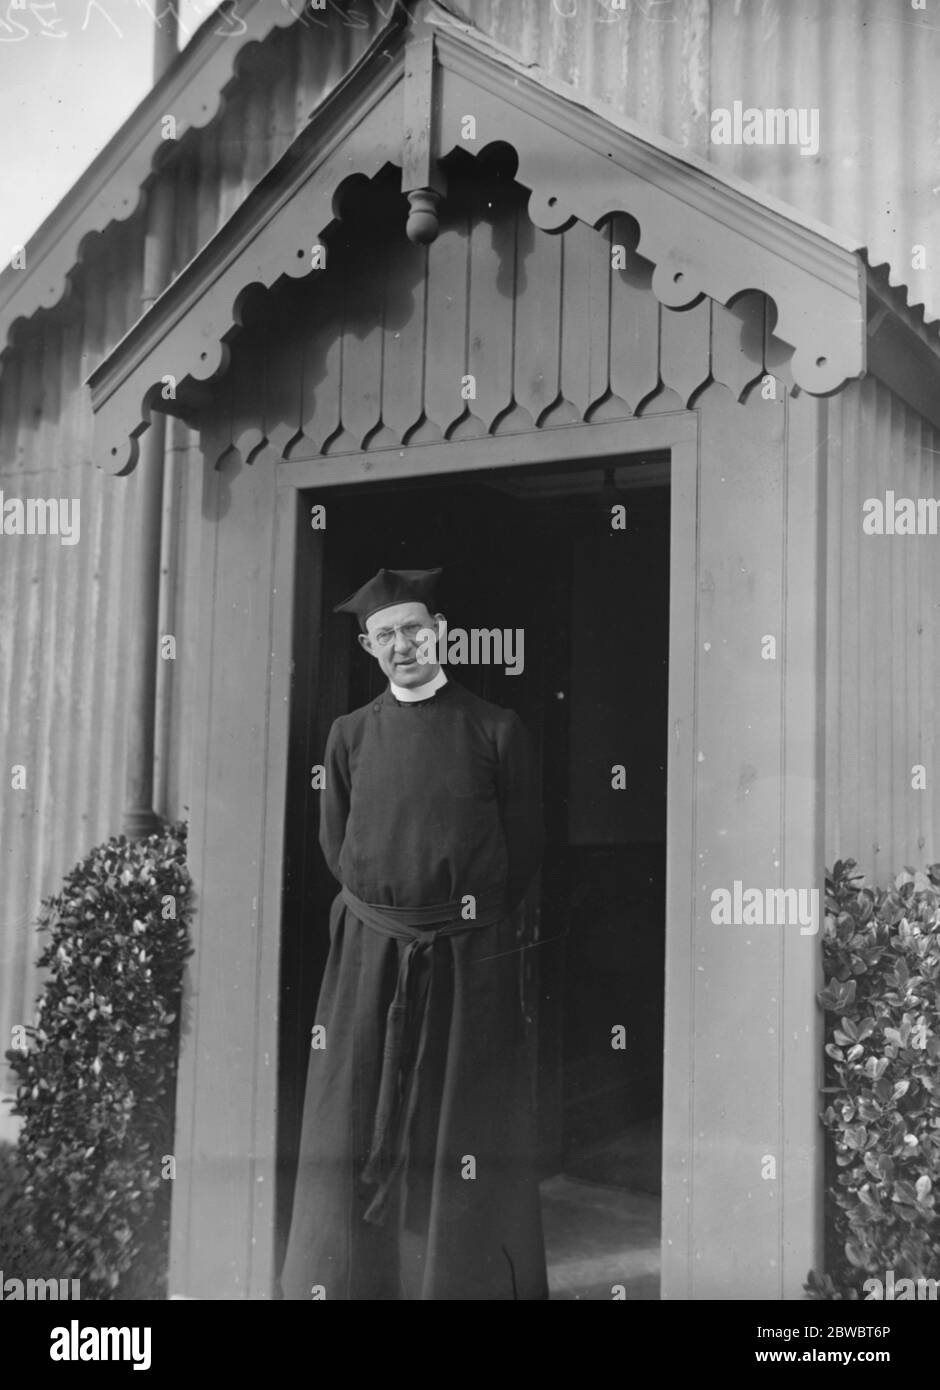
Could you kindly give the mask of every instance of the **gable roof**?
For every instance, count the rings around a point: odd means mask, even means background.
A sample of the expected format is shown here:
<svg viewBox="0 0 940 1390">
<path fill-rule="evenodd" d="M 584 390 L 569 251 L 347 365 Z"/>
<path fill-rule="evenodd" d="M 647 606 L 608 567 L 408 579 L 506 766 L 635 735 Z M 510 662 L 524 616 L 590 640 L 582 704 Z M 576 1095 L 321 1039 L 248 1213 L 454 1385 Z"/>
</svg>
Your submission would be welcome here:
<svg viewBox="0 0 940 1390">
<path fill-rule="evenodd" d="M 184 50 L 28 241 L 26 265 L 22 270 L 9 265 L 0 275 L 0 347 L 4 346 L 16 321 L 57 303 L 66 292 L 68 275 L 81 258 L 83 241 L 93 233 L 103 231 L 112 221 L 128 219 L 140 203 L 142 191 L 166 142 L 161 135 L 161 117 L 172 111 L 180 139 L 190 130 L 207 124 L 217 112 L 227 86 L 233 79 L 236 59 L 247 43 L 257 41 L 275 25 L 294 21 L 289 11 L 270 7 L 264 0 L 246 0 L 241 7 L 244 31 L 231 36 L 219 31 L 217 14 L 206 20 Z"/>
<path fill-rule="evenodd" d="M 356 9 L 347 18 L 331 0 L 324 15 L 306 15 L 303 0 L 224 0 L 218 10 L 208 17 L 172 66 L 27 243 L 27 268 L 0 271 L 0 368 L 17 323 L 57 304 L 69 292 L 70 278 L 83 261 L 86 247 L 109 225 L 131 217 L 170 150 L 184 143 L 198 159 L 203 149 L 204 131 L 213 128 L 220 113 L 253 84 L 244 74 L 244 59 L 258 53 L 260 61 L 284 61 L 304 47 L 297 40 L 315 37 L 318 51 L 325 51 L 320 37 L 341 62 L 351 62 L 378 32 L 390 32 L 409 22 L 415 0 L 389 0 Z M 840 238 L 809 218 L 740 181 L 717 174 L 714 168 L 665 140 L 652 139 L 620 113 L 589 100 L 580 91 L 554 80 L 534 64 L 524 64 L 457 14 L 453 0 L 434 6 L 439 21 L 464 34 L 566 101 L 598 113 L 620 129 L 632 131 L 654 147 L 673 151 L 690 164 L 710 170 L 720 183 L 745 189 L 754 201 L 779 210 L 797 224 L 819 230 L 832 241 Z M 907 314 L 919 323 L 936 324 L 936 315 L 927 314 L 911 288 L 903 285 L 896 269 L 887 271 L 890 285 L 900 287 Z M 176 118 L 178 139 L 172 144 L 162 138 L 161 117 L 170 109 Z M 272 40 L 295 29 L 289 50 L 283 43 L 272 48 Z M 268 134 L 266 148 L 269 160 L 283 145 Z M 308 88 L 307 106 L 315 106 L 318 96 Z M 882 254 L 869 265 L 887 265 Z M 323 32 L 338 18 L 337 32 Z M 514 12 L 512 33 L 519 29 Z M 931 327 L 929 341 L 938 333 Z"/>
<path fill-rule="evenodd" d="M 670 308 L 688 307 L 705 293 L 725 305 L 745 290 L 759 290 L 773 300 L 777 311 L 776 336 L 794 348 L 791 370 L 798 385 L 812 393 L 828 394 L 865 370 L 866 325 L 863 265 L 859 247 L 665 141 L 611 115 L 555 80 L 536 74 L 435 3 L 425 3 L 413 28 L 382 36 L 326 100 L 277 164 L 89 378 L 96 415 L 96 461 L 113 472 L 131 469 L 168 361 L 178 383 L 202 383 L 225 372 L 228 344 L 238 329 L 239 300 L 247 286 L 313 273 L 309 246 L 336 220 L 336 191 L 350 175 L 374 177 L 385 164 L 406 165 L 423 141 L 428 171 L 456 148 L 478 153 L 495 144 L 510 144 L 518 164 L 516 179 L 530 191 L 529 216 L 545 231 L 561 231 L 577 218 L 595 226 L 613 213 L 628 213 L 640 226 L 638 253 L 654 264 L 653 291 Z M 431 57 L 425 64 L 413 60 L 420 44 Z"/>
<path fill-rule="evenodd" d="M 0 356 L 8 348 L 17 322 L 58 304 L 69 291 L 69 276 L 82 261 L 87 242 L 114 222 L 129 219 L 140 206 L 146 190 L 170 150 L 186 140 L 199 139 L 200 132 L 212 123 L 239 87 L 248 49 L 268 42 L 276 30 L 303 24 L 301 0 L 227 0 L 205 20 L 170 67 L 26 243 L 26 267 L 7 266 L 0 274 Z M 405 18 L 399 0 L 390 0 L 392 15 L 384 21 L 376 10 L 371 27 L 378 32 L 399 27 Z M 172 142 L 165 138 L 163 120 L 171 113 L 177 131 Z M 232 27 L 219 22 L 228 13 Z M 371 35 L 356 27 L 365 42 Z"/>
</svg>

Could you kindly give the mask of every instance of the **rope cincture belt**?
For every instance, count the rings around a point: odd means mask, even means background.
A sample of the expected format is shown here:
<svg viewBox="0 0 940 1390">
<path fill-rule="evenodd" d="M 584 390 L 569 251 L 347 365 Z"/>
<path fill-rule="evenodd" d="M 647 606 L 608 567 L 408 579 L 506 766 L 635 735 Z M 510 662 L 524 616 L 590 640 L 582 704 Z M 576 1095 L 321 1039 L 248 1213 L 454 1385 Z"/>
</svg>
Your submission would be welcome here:
<svg viewBox="0 0 940 1390">
<path fill-rule="evenodd" d="M 427 1044 L 427 990 L 415 1001 L 412 988 L 413 968 L 418 954 L 429 956 L 439 939 L 470 933 L 495 924 L 508 915 L 505 890 L 502 886 L 477 898 L 475 919 L 465 920 L 461 915 L 463 904 L 459 901 L 418 909 L 403 909 L 365 903 L 343 885 L 340 895 L 353 914 L 374 932 L 407 943 L 400 959 L 396 989 L 386 1017 L 381 1075 L 370 1147 L 361 1181 L 378 1187 L 363 1216 L 371 1224 L 383 1224 L 394 1185 L 406 1171 L 409 1154 L 408 1136 L 417 1109 L 420 1075 Z"/>
</svg>

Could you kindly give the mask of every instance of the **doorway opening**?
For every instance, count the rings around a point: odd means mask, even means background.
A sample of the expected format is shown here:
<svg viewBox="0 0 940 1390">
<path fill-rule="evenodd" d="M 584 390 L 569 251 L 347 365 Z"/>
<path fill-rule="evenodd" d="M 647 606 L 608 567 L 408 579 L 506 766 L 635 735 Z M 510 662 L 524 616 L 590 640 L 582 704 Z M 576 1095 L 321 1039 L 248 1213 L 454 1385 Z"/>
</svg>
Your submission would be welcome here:
<svg viewBox="0 0 940 1390">
<path fill-rule="evenodd" d="M 669 599 L 669 457 L 658 455 L 579 462 L 549 469 L 521 468 L 329 490 L 325 531 L 304 528 L 298 554 L 283 924 L 279 1088 L 277 1264 L 281 1262 L 290 1214 L 311 1026 L 328 946 L 327 916 L 336 888 L 317 847 L 317 792 L 309 786 L 334 718 L 375 698 L 385 684 L 378 667 L 356 644 L 354 624 L 331 609 L 379 568 L 444 568 L 438 600 L 451 628 L 522 629 L 524 658 L 516 675 L 497 665 L 453 666 L 447 674 L 482 697 L 520 713 L 540 767 L 546 846 L 540 874 L 526 901 L 525 985 L 551 1298 L 611 1298 L 611 1285 L 625 1285 L 627 1298 L 658 1298 L 663 1064 Z"/>
</svg>

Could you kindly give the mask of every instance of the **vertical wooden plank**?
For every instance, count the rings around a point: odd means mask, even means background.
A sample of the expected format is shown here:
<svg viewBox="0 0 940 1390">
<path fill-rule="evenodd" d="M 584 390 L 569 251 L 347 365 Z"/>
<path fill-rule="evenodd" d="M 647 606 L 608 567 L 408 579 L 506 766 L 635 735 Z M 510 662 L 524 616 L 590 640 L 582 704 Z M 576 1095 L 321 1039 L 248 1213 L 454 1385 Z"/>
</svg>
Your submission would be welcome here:
<svg viewBox="0 0 940 1390">
<path fill-rule="evenodd" d="M 742 888 L 810 887 L 816 869 L 793 856 L 784 868 L 781 858 L 787 754 L 784 737 L 785 552 L 784 423 L 782 402 L 763 402 L 758 394 L 747 407 L 733 404 L 726 389 L 712 385 L 701 396 L 698 616 L 696 685 L 694 903 L 695 960 L 693 1009 L 689 1019 L 694 1056 L 692 1077 L 691 1296 L 696 1298 L 781 1297 L 780 1198 L 783 1170 L 781 1098 L 781 976 L 784 932 L 799 928 L 734 925 L 712 921 L 713 892 Z M 761 659 L 764 636 L 776 637 L 777 660 Z M 762 1166 L 767 1155 L 775 1159 L 777 1178 L 762 1180 Z"/>
<path fill-rule="evenodd" d="M 442 191 L 439 173 L 432 155 L 431 113 L 434 108 L 434 39 L 426 30 L 422 38 L 413 37 L 406 47 L 404 76 L 402 86 L 403 108 L 402 128 L 402 190 L 406 194 L 414 190 L 437 187 Z"/>
<path fill-rule="evenodd" d="M 764 321 L 765 297 L 753 291 L 740 297 L 730 308 L 713 301 L 711 307 L 711 373 L 714 379 L 727 386 L 736 400 L 740 399 L 748 385 L 761 377 L 763 370 Z"/>
<path fill-rule="evenodd" d="M 343 338 L 341 416 L 344 430 L 358 446 L 363 446 L 367 437 L 380 422 L 383 331 L 384 274 L 386 258 L 384 240 L 367 245 L 359 245 L 354 248 L 347 263 L 345 328 Z"/>
<path fill-rule="evenodd" d="M 664 1052 L 661 1298 L 688 1300 L 691 1285 L 693 1112 L 691 1102 L 694 1074 L 695 921 L 693 908 L 696 880 L 694 807 L 690 794 L 695 779 L 695 665 L 698 646 L 697 610 L 698 542 L 698 432 L 672 448 L 670 475 L 669 699 L 667 783 L 666 918 Z"/>
<path fill-rule="evenodd" d="M 610 390 L 634 411 L 644 399 L 656 390 L 659 382 L 659 305 L 650 287 L 652 266 L 629 249 L 633 242 L 630 220 L 619 214 L 611 223 L 611 245 L 624 248 L 624 266 L 611 269 Z"/>
<path fill-rule="evenodd" d="M 587 296 L 589 307 L 588 369 L 587 388 L 588 405 L 584 414 L 606 395 L 609 388 L 611 246 L 611 224 L 606 224 L 602 229 L 586 228 L 588 233 L 587 248 L 588 270 Z"/>
<path fill-rule="evenodd" d="M 302 425 L 304 434 L 319 451 L 328 439 L 341 428 L 340 396 L 344 322 L 343 306 L 346 276 L 345 261 L 342 249 L 329 247 L 326 268 L 315 276 L 311 293 L 301 299 L 302 311 L 299 315 L 306 330 L 303 351 Z"/>
<path fill-rule="evenodd" d="M 497 213 L 487 217 L 487 190 L 483 185 L 474 189 L 475 197 L 474 215 L 470 238 L 469 307 L 469 348 L 468 371 L 475 379 L 476 399 L 468 402 L 468 408 L 489 430 L 497 418 L 511 403 L 513 370 L 512 365 L 513 317 L 515 280 L 515 218 Z"/>
<path fill-rule="evenodd" d="M 319 917 L 321 878 L 310 846 L 319 815 L 318 793 L 311 788 L 309 769 L 322 760 L 324 740 L 335 711 L 348 709 L 348 703 L 332 705 L 323 721 L 328 728 L 317 737 L 318 710 L 326 703 L 322 697 L 335 668 L 334 649 L 326 656 L 323 640 L 324 598 L 323 556 L 325 533 L 311 531 L 303 520 L 295 531 L 295 570 L 288 580 L 295 595 L 293 648 L 290 660 L 290 740 L 286 756 L 288 769 L 285 833 L 281 939 L 282 1019 L 279 1044 L 278 1154 L 282 1175 L 297 1153 L 302 1123 L 303 1096 L 310 1039 L 309 1029 L 325 959 L 327 934 L 310 924 L 325 923 L 328 914 Z M 290 1213 L 290 1193 L 279 1189 L 278 1235 L 286 1242 Z M 342 512 L 341 503 L 338 510 L 330 506 L 330 536 L 334 538 Z M 296 505 L 305 510 L 310 493 L 298 495 Z M 342 539 L 335 548 L 345 551 Z"/>
<path fill-rule="evenodd" d="M 196 596 L 199 580 L 199 546 L 194 534 L 198 521 L 204 463 L 195 434 L 177 419 L 168 421 L 169 441 L 163 535 L 161 632 L 174 634 L 177 644 L 177 661 L 160 662 L 160 742 L 163 751 L 158 812 L 172 820 L 181 817 L 189 803 L 189 773 L 191 754 L 192 679 L 198 656 L 194 627 L 197 614 Z"/>
<path fill-rule="evenodd" d="M 254 1204 L 250 1250 L 251 1262 L 247 1293 L 253 1299 L 271 1298 L 274 1278 L 275 1206 L 277 1172 L 277 1092 L 280 1009 L 281 910 L 284 887 L 285 828 L 294 618 L 293 604 L 300 495 L 293 486 L 278 487 L 271 535 L 268 690 L 263 761 L 265 772 L 260 902 L 261 910 L 258 929 L 256 986 L 253 1004 L 256 1032 L 253 1042 L 253 1104 Z"/>
<path fill-rule="evenodd" d="M 562 265 L 562 397 L 573 405 L 582 421 L 591 403 L 591 270 L 597 248 L 595 244 L 596 232 L 582 222 L 574 222 L 573 227 L 563 234 Z"/>
<path fill-rule="evenodd" d="M 227 376 L 230 388 L 232 442 L 243 462 L 248 464 L 264 439 L 262 410 L 265 397 L 265 382 L 268 358 L 264 328 L 253 323 L 242 329 L 232 347 L 231 362 Z"/>
<path fill-rule="evenodd" d="M 839 804 L 842 809 L 842 834 L 832 853 L 864 860 L 871 855 L 871 818 L 863 809 L 867 777 L 871 764 L 870 757 L 858 755 L 869 735 L 870 723 L 867 712 L 872 686 L 864 676 L 862 615 L 867 611 L 867 567 L 870 551 L 863 554 L 861 520 L 863 499 L 871 494 L 869 424 L 863 415 L 862 386 L 853 382 L 838 399 L 834 440 L 840 452 L 841 520 L 848 563 L 843 572 L 842 607 L 838 635 L 847 659 L 842 686 L 843 701 L 838 723 L 840 782 Z"/>
<path fill-rule="evenodd" d="M 463 414 L 465 403 L 461 396 L 461 379 L 467 371 L 467 283 L 470 239 L 467 211 L 458 190 L 459 204 L 450 210 L 445 202 L 440 234 L 428 249 L 427 332 L 425 398 L 425 415 L 444 433 Z"/>
<path fill-rule="evenodd" d="M 272 349 L 272 369 L 266 373 L 263 428 L 268 442 L 277 457 L 283 457 L 289 445 L 302 429 L 303 358 L 304 344 L 310 331 L 305 312 L 311 301 L 309 294 L 305 297 L 298 294 L 277 294 L 272 307 L 269 327 Z"/>
<path fill-rule="evenodd" d="M 252 1294 L 252 1241 L 258 1237 L 258 1186 L 269 1184 L 274 1116 L 274 1092 L 259 1062 L 277 1024 L 270 1003 L 272 957 L 269 942 L 278 925 L 266 922 L 264 856 L 275 830 L 266 824 L 271 676 L 275 495 L 273 462 L 262 459 L 255 468 L 240 467 L 229 455 L 234 474 L 225 493 L 224 464 L 210 484 L 214 511 L 206 521 L 205 545 L 214 560 L 204 586 L 203 677 L 199 723 L 195 733 L 199 771 L 193 793 L 194 858 L 198 908 L 189 996 L 193 1028 L 183 1039 L 177 1133 L 178 1173 L 182 1179 L 174 1207 L 175 1249 L 173 1291 L 190 1297 L 243 1298 Z M 238 687 L 239 700 L 221 699 L 219 693 Z M 261 1260 L 265 1260 L 269 1233 L 261 1233 Z M 271 1199 L 262 1197 L 262 1214 Z"/>
<path fill-rule="evenodd" d="M 523 209 L 517 213 L 517 257 L 514 362 L 514 395 L 517 402 L 537 423 L 541 415 L 558 399 L 560 388 L 560 338 L 562 237 L 546 233 L 535 227 Z"/>
<path fill-rule="evenodd" d="M 816 935 L 783 927 L 781 1046 L 782 1165 L 778 1163 L 782 1237 L 781 1272 L 783 1299 L 800 1300 L 808 1269 L 821 1267 L 823 1250 L 823 1148 L 818 1130 L 819 1089 L 823 1082 L 823 1018 L 814 1001 L 823 984 L 821 937 L 825 907 L 824 770 L 826 702 L 824 675 L 826 661 L 825 574 L 828 403 L 802 393 L 785 401 L 787 452 L 785 481 L 784 552 L 783 747 L 780 872 L 782 885 L 804 885 L 818 890 L 819 915 Z"/>
<path fill-rule="evenodd" d="M 683 310 L 673 310 L 663 306 L 661 314 L 659 374 L 664 384 L 675 391 L 683 403 L 687 404 L 697 388 L 708 380 L 710 368 L 710 321 L 711 301 L 706 295 L 693 307 Z"/>
<path fill-rule="evenodd" d="M 825 500 L 826 532 L 826 630 L 827 634 L 825 679 L 828 705 L 825 754 L 825 841 L 829 858 L 842 857 L 843 831 L 842 738 L 855 738 L 854 713 L 856 695 L 855 682 L 846 678 L 847 626 L 851 616 L 851 604 L 845 600 L 851 591 L 850 568 L 856 552 L 846 532 L 847 499 L 844 475 L 844 397 L 839 396 L 831 400 L 829 414 L 829 437 L 826 450 L 827 490 Z"/>
<path fill-rule="evenodd" d="M 384 357 L 381 416 L 384 423 L 399 441 L 403 441 L 408 431 L 419 422 L 423 411 L 424 385 L 425 313 L 427 290 L 427 248 L 413 244 L 402 235 L 389 244 L 385 288 L 384 339 Z"/>
<path fill-rule="evenodd" d="M 182 1031 L 176 1090 L 175 1137 L 177 1169 L 172 1191 L 168 1288 L 169 1297 L 196 1297 L 204 1276 L 197 1263 L 198 1234 L 194 1221 L 206 1176 L 198 1160 L 199 1128 L 203 1098 L 200 1091 L 199 1058 L 205 1035 L 201 1003 L 203 984 L 211 988 L 212 954 L 209 940 L 202 937 L 202 903 L 197 901 L 193 937 L 194 953 L 185 966 L 183 999 L 191 1027 Z M 201 893 L 206 874 L 208 824 L 211 813 L 208 777 L 213 688 L 212 664 L 214 613 L 219 577 L 219 544 L 222 507 L 220 475 L 207 455 L 203 476 L 200 535 L 202 562 L 196 605 L 197 648 L 204 658 L 196 664 L 194 683 L 193 750 L 190 821 L 188 831 L 187 862 L 197 893 Z M 201 442 L 213 432 L 208 425 L 202 432 Z"/>
<path fill-rule="evenodd" d="M 765 371 L 776 376 L 778 395 L 782 385 L 791 391 L 795 389 L 790 364 L 793 354 L 792 347 L 776 337 L 771 328 L 771 322 L 773 318 L 773 312 L 769 307 L 765 315 L 765 330 L 764 355 Z"/>
</svg>

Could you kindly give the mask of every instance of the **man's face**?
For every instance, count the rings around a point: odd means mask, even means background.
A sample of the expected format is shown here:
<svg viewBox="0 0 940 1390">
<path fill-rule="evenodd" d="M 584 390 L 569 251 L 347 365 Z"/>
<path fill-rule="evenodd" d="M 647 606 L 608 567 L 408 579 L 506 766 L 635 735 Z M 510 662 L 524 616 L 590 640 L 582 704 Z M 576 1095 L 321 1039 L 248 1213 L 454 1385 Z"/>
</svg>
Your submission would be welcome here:
<svg viewBox="0 0 940 1390">
<path fill-rule="evenodd" d="M 379 610 L 367 619 L 366 634 L 359 633 L 359 640 L 364 649 L 377 660 L 386 676 L 398 686 L 409 688 L 419 687 L 435 677 L 440 668 L 437 662 L 418 662 L 417 652 L 427 644 L 428 628 L 437 632 L 440 614 L 433 617 L 423 603 L 407 602 Z"/>
</svg>

